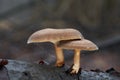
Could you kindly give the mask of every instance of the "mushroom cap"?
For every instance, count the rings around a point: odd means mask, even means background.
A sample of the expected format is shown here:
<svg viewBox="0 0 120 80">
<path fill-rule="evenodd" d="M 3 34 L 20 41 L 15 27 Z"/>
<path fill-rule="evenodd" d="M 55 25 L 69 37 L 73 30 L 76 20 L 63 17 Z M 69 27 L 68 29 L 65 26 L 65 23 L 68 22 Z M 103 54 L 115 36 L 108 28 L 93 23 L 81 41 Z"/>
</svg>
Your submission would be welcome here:
<svg viewBox="0 0 120 80">
<path fill-rule="evenodd" d="M 68 29 L 70 28 L 66 29 L 58 29 L 46 28 L 48 29 L 44 29 L 37 31 L 30 36 L 27 42 L 28 43 L 44 42 L 50 42 L 55 43 L 61 40 L 66 40 L 77 39 L 81 39 L 84 37 L 82 35 L 78 30 L 74 29 Z"/>
<path fill-rule="evenodd" d="M 89 40 L 85 39 L 81 39 L 83 40 L 74 40 L 64 41 L 60 41 L 58 45 L 58 47 L 61 47 L 63 49 L 75 49 L 86 50 L 90 51 L 94 50 L 98 50 L 98 48 L 94 43 Z"/>
</svg>

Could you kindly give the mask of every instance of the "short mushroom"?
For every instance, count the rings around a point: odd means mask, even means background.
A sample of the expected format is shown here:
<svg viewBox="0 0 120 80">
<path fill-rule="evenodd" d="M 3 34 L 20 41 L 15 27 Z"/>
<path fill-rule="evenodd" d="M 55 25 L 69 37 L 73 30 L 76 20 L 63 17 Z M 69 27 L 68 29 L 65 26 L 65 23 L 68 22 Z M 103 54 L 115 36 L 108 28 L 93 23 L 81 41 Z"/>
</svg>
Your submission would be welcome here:
<svg viewBox="0 0 120 80">
<path fill-rule="evenodd" d="M 83 39 L 83 36 L 82 35 L 78 30 L 74 29 L 56 29 L 46 28 L 48 29 L 44 29 L 37 31 L 30 36 L 27 42 L 27 43 L 31 43 L 46 42 L 51 42 L 55 45 L 56 57 L 57 61 L 56 59 L 56 66 L 59 67 L 63 66 L 64 64 L 64 58 L 63 53 L 61 49 L 62 48 L 57 47 L 58 42 L 62 40 L 68 40 L 79 39 Z"/>
<path fill-rule="evenodd" d="M 83 40 L 74 40 L 64 41 L 60 41 L 58 45 L 58 47 L 59 47 L 63 49 L 68 49 L 75 50 L 74 59 L 74 63 L 72 67 L 72 71 L 69 73 L 73 74 L 77 74 L 80 68 L 80 51 L 83 50 L 93 51 L 94 50 L 98 50 L 98 47 L 92 42 L 86 39 L 81 39 Z"/>
</svg>

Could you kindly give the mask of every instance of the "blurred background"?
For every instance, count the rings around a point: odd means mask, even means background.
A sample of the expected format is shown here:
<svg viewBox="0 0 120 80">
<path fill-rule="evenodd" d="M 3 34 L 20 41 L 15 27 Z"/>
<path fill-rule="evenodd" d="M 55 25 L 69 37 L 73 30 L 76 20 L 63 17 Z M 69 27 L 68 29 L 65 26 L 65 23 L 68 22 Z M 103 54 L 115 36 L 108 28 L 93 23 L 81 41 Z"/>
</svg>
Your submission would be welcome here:
<svg viewBox="0 0 120 80">
<path fill-rule="evenodd" d="M 38 30 L 46 28 L 73 28 L 78 30 L 82 33 L 85 38 L 90 40 L 97 44 L 99 48 L 99 50 L 90 52 L 82 51 L 81 58 L 81 67 L 86 70 L 95 69 L 99 69 L 104 71 L 112 67 L 119 71 L 120 71 L 120 18 L 120 0 L 0 0 L 0 58 L 10 59 L 23 60 L 33 62 L 40 60 L 46 61 L 45 62 L 49 65 L 53 65 L 55 62 L 55 52 L 54 47 L 52 43 L 44 43 L 30 44 L 26 44 L 27 40 L 31 34 Z M 70 50 L 64 50 L 64 53 L 66 61 L 66 65 L 70 66 L 72 65 L 74 52 Z"/>
</svg>

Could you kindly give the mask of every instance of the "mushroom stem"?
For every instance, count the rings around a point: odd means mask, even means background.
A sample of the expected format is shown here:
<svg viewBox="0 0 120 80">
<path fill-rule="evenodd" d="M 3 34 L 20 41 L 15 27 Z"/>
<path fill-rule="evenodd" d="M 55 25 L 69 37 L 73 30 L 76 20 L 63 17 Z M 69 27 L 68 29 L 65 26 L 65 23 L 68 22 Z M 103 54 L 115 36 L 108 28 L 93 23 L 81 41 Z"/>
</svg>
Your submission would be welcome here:
<svg viewBox="0 0 120 80">
<path fill-rule="evenodd" d="M 80 49 L 75 49 L 74 58 L 74 64 L 72 68 L 72 71 L 69 73 L 76 73 L 77 74 L 80 68 Z"/>
<path fill-rule="evenodd" d="M 64 57 L 62 49 L 60 48 L 56 45 L 55 44 L 56 57 L 56 62 L 55 66 L 58 67 L 62 67 L 64 64 Z"/>
</svg>

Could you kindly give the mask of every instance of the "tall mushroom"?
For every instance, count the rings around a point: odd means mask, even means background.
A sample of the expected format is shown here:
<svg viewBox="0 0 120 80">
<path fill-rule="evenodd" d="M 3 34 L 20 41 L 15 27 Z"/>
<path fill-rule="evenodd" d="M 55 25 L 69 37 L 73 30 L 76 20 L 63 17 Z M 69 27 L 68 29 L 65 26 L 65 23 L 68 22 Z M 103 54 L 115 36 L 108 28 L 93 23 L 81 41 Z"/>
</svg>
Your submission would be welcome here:
<svg viewBox="0 0 120 80">
<path fill-rule="evenodd" d="M 31 43 L 46 42 L 51 42 L 55 45 L 56 55 L 56 60 L 57 58 L 56 62 L 56 66 L 59 67 L 60 67 L 64 65 L 64 58 L 63 53 L 61 49 L 62 48 L 57 47 L 57 43 L 58 45 L 59 41 L 64 40 L 68 40 L 79 39 L 83 39 L 83 36 L 82 35 L 78 30 L 74 29 L 56 29 L 46 28 L 48 29 L 44 29 L 37 31 L 30 36 L 27 42 L 27 43 Z"/>
<path fill-rule="evenodd" d="M 98 50 L 98 47 L 92 42 L 86 39 L 81 39 L 83 40 L 74 40 L 64 41 L 60 41 L 58 45 L 58 47 L 62 48 L 63 49 L 70 49 L 75 51 L 74 58 L 74 63 L 72 67 L 72 71 L 69 73 L 73 74 L 77 74 L 80 68 L 80 51 L 83 50 L 93 51 L 94 50 Z"/>
</svg>

